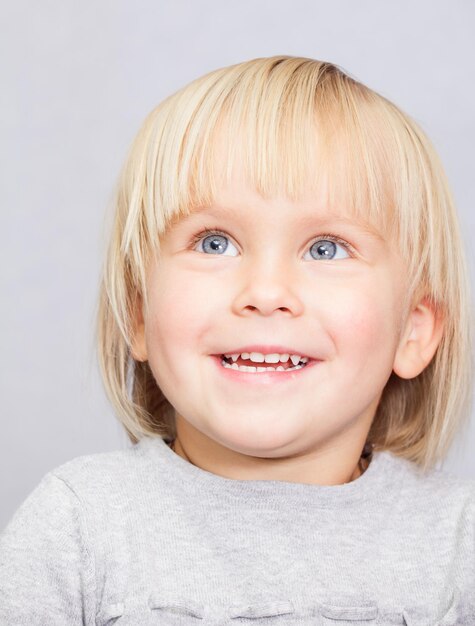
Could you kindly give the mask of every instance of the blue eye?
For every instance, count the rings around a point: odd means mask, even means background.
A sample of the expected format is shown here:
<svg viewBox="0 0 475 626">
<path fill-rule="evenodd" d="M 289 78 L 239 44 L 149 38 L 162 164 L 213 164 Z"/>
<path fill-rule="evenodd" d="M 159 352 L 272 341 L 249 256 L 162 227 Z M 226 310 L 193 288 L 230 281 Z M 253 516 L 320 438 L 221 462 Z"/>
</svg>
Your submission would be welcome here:
<svg viewBox="0 0 475 626">
<path fill-rule="evenodd" d="M 336 241 L 328 239 L 320 239 L 314 242 L 310 248 L 310 252 L 313 258 L 319 260 L 332 260 L 336 259 L 349 258 L 347 247 L 343 242 L 339 243 Z M 343 257 L 341 252 L 338 251 L 338 247 L 343 253 Z"/>
<path fill-rule="evenodd" d="M 236 250 L 234 246 L 230 242 L 227 236 L 219 232 L 212 232 L 203 238 L 203 233 L 201 233 L 194 239 L 193 244 L 202 243 L 202 250 L 198 245 L 198 251 L 215 255 L 224 255 L 224 254 L 230 245 Z M 236 256 L 235 254 L 230 256 Z"/>
<path fill-rule="evenodd" d="M 207 229 L 194 236 L 191 242 L 193 249 L 208 255 L 235 256 L 239 254 L 236 248 L 231 242 L 228 236 L 219 230 L 214 230 Z M 320 239 L 316 240 L 310 247 L 309 251 L 312 259 L 321 260 L 331 260 L 349 258 L 350 245 L 344 241 L 332 235 L 323 235 Z M 235 254 L 224 254 L 228 251 L 234 249 Z"/>
</svg>

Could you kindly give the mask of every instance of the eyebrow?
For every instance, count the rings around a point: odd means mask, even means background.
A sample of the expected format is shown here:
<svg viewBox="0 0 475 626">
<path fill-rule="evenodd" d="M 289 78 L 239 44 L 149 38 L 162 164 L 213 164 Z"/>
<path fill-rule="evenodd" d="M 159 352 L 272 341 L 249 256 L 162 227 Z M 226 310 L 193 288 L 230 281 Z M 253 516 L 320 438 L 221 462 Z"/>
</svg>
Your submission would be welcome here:
<svg viewBox="0 0 475 626">
<path fill-rule="evenodd" d="M 341 224 L 356 227 L 362 232 L 367 235 L 373 237 L 379 241 L 384 243 L 385 239 L 379 230 L 370 223 L 361 219 L 342 216 L 338 216 L 325 218 L 316 218 L 312 216 L 304 216 L 301 221 L 304 224 L 314 225 L 319 223 L 323 225 L 328 224 Z"/>
<path fill-rule="evenodd" d="M 356 227 L 363 233 L 379 241 L 384 243 L 385 240 L 380 231 L 367 221 L 354 217 L 348 217 L 341 215 L 332 216 L 332 215 L 321 216 L 317 215 L 306 215 L 300 216 L 299 222 L 304 226 L 315 227 L 324 227 L 332 225 L 344 225 Z M 225 214 L 233 218 L 244 217 L 239 209 L 223 205 L 218 206 L 211 205 L 200 207 L 192 211 L 184 220 L 190 219 L 193 215 L 210 215 L 219 217 Z"/>
</svg>

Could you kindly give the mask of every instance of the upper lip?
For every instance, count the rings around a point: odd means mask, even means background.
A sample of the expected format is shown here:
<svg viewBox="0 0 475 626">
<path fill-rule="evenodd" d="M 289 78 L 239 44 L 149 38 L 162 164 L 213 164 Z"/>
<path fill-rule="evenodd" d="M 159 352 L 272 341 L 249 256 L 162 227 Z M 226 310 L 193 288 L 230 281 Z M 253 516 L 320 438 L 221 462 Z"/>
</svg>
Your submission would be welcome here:
<svg viewBox="0 0 475 626">
<path fill-rule="evenodd" d="M 263 354 L 276 354 L 274 353 L 283 354 L 296 355 L 314 360 L 314 358 L 299 350 L 280 345 L 261 345 L 255 344 L 226 350 L 220 353 L 220 355 L 231 354 L 238 354 L 255 352 Z"/>
</svg>

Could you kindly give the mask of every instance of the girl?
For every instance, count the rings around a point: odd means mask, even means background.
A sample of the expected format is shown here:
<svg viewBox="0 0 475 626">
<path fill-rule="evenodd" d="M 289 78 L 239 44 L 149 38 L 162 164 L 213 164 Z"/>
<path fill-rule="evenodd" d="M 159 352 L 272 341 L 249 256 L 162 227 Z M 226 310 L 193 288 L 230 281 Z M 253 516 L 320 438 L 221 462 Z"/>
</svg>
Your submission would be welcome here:
<svg viewBox="0 0 475 626">
<path fill-rule="evenodd" d="M 210 73 L 171 96 L 150 114 L 134 143 L 119 183 L 113 229 L 105 264 L 98 318 L 99 356 L 107 390 L 133 445 L 128 450 L 80 457 L 49 472 L 16 513 L 0 539 L 0 623 L 6 625 L 291 624 L 451 625 L 475 623 L 475 484 L 437 469 L 469 409 L 471 369 L 468 283 L 457 219 L 443 171 L 431 144 L 416 124 L 393 104 L 329 63 L 284 56 L 253 60 Z"/>
</svg>

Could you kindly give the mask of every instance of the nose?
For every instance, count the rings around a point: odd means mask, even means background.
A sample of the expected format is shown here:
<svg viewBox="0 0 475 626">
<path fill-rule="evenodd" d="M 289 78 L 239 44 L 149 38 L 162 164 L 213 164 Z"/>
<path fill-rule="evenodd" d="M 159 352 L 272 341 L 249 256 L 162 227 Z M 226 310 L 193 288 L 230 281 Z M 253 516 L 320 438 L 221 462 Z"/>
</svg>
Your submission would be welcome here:
<svg viewBox="0 0 475 626">
<path fill-rule="evenodd" d="M 237 290 L 233 303 L 233 311 L 240 316 L 255 313 L 265 316 L 271 316 L 275 311 L 279 311 L 291 317 L 302 315 L 304 307 L 303 301 L 299 295 L 299 288 L 297 275 L 289 260 L 275 258 L 275 255 L 263 254 L 258 258 L 249 259 L 240 267 L 240 276 L 236 278 Z"/>
</svg>

